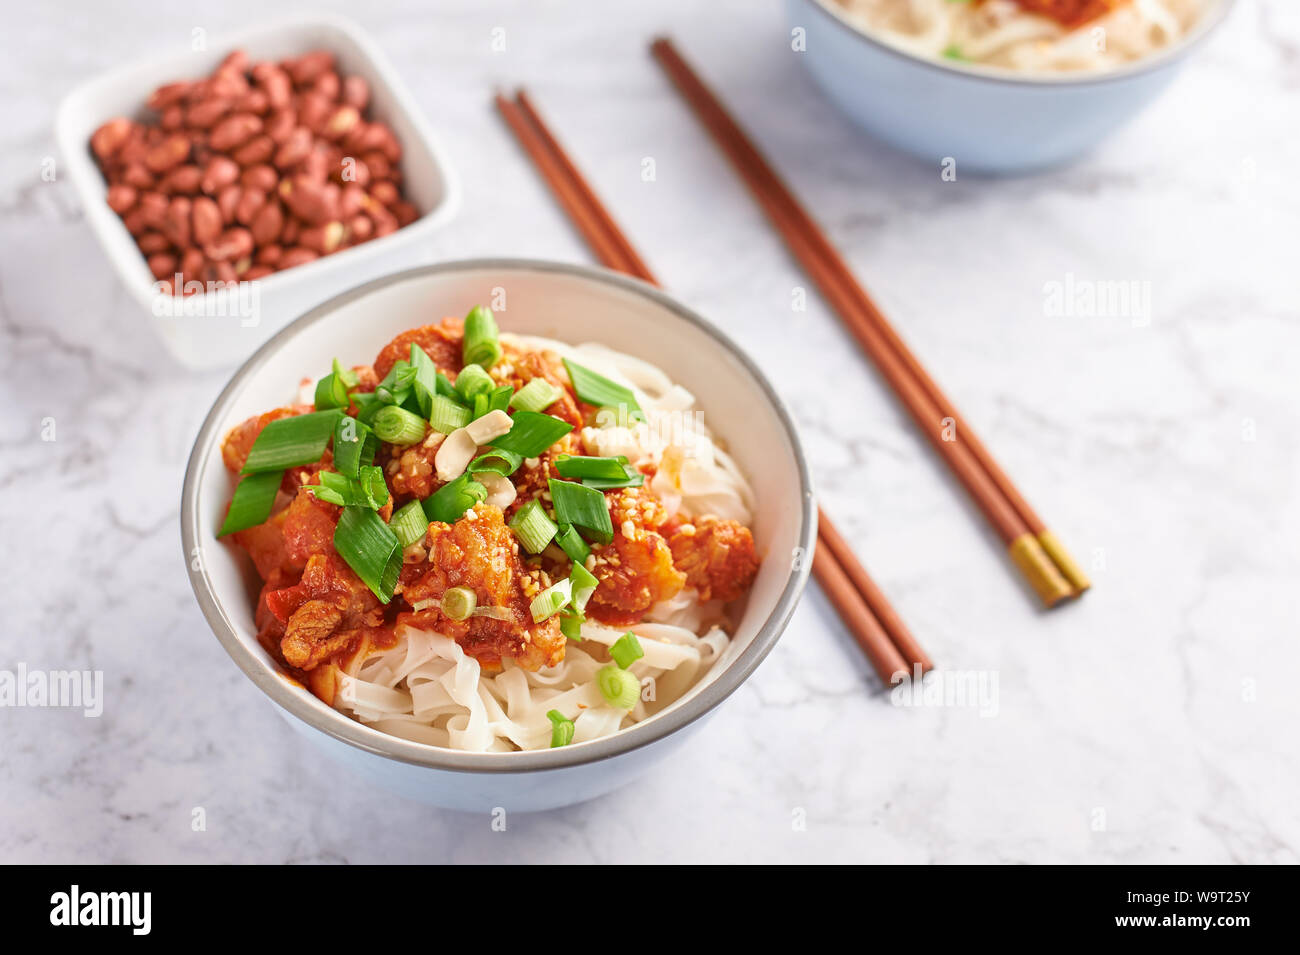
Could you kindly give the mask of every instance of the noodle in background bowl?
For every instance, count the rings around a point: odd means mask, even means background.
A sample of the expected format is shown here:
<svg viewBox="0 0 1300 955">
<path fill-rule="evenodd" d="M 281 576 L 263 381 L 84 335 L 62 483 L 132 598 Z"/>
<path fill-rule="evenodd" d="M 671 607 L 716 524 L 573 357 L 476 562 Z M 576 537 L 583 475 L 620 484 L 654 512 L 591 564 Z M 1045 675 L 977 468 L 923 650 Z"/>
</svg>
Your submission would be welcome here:
<svg viewBox="0 0 1300 955">
<path fill-rule="evenodd" d="M 401 795 L 448 808 L 484 812 L 499 806 L 511 811 L 533 811 L 571 804 L 607 793 L 648 770 L 676 748 L 752 673 L 782 633 L 805 585 L 816 535 L 816 515 L 809 473 L 790 417 L 772 388 L 743 353 L 702 318 L 647 284 L 601 269 L 528 260 L 477 260 L 424 267 L 382 278 L 322 304 L 278 333 L 243 365 L 213 405 L 197 437 L 184 482 L 181 519 L 184 553 L 197 599 L 216 636 L 237 664 L 277 705 L 291 725 L 339 763 Z M 337 356 L 344 365 L 368 362 L 396 333 L 495 301 L 503 289 L 507 307 L 496 311 L 502 331 L 579 343 L 594 341 L 653 363 L 694 394 L 710 428 L 725 443 L 753 486 L 756 504 L 753 531 L 764 564 L 749 594 L 732 612 L 735 624 L 729 649 L 698 684 L 660 714 L 605 738 L 551 750 L 505 753 L 466 753 L 409 741 L 366 726 L 329 707 L 282 673 L 258 643 L 252 615 L 259 582 L 244 554 L 215 538 L 232 488 L 219 448 L 226 431 L 246 418 L 290 401 L 301 378 L 316 374 Z"/>
<path fill-rule="evenodd" d="M 1002 68 L 925 57 L 902 50 L 857 25 L 834 0 L 785 0 L 789 26 L 806 30 L 806 50 L 798 55 L 817 83 L 836 106 L 865 131 L 899 149 L 938 165 L 946 156 L 955 159 L 957 170 L 991 174 L 1024 173 L 1056 166 L 1077 158 L 1143 109 L 1172 81 L 1189 51 L 1224 20 L 1235 0 L 1206 0 L 1206 9 L 1186 37 L 1170 46 L 1107 72 L 1018 72 Z"/>
</svg>

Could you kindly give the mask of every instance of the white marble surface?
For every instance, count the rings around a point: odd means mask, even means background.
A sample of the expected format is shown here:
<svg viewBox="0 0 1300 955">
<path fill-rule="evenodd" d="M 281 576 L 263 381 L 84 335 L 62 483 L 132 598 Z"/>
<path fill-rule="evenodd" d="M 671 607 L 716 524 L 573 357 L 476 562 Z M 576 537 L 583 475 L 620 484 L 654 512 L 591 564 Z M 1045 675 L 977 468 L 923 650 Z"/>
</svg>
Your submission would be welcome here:
<svg viewBox="0 0 1300 955">
<path fill-rule="evenodd" d="M 508 828 L 394 799 L 317 761 L 230 662 L 206 628 L 187 583 L 176 524 L 181 473 L 197 426 L 226 375 L 184 373 L 168 360 L 101 255 L 67 183 L 41 181 L 56 102 L 75 83 L 123 61 L 186 43 L 195 25 L 219 33 L 267 15 L 271 3 L 227 2 L 196 20 L 180 6 L 71 3 L 32 6 L 0 56 L 0 343 L 7 371 L 0 386 L 0 575 L 5 593 L 0 665 L 103 670 L 107 702 L 99 720 L 62 710 L 0 709 L 0 859 L 7 861 L 857 861 L 1298 862 L 1295 584 L 1300 565 L 1297 272 L 1300 226 L 1300 16 L 1288 0 L 1245 1 L 1159 104 L 1074 168 L 1023 180 L 941 182 L 937 170 L 894 155 L 846 127 L 799 70 L 775 2 L 616 4 L 616 17 L 596 16 L 597 4 L 448 2 L 338 6 L 374 33 L 443 135 L 466 186 L 464 213 L 437 240 L 437 258 L 507 253 L 583 261 L 589 258 L 488 106 L 495 85 L 526 82 L 667 286 L 742 340 L 781 386 L 800 419 L 826 503 L 905 617 L 944 668 L 997 673 L 998 710 L 894 707 L 814 589 L 776 651 L 689 748 L 635 788 L 568 810 L 510 819 Z M 1034 610 L 984 527 L 819 300 L 792 316 L 789 299 L 803 279 L 644 51 L 659 30 L 673 33 L 771 154 L 1016 480 L 1096 577 L 1086 600 L 1047 615 Z M 1076 278 L 1150 282 L 1152 320 L 1046 316 L 1043 284 Z M 644 156 L 656 159 L 657 181 L 640 180 Z M 192 808 L 205 808 L 207 831 L 191 831 Z M 506 28 L 506 53 L 489 47 L 496 26 Z M 40 440 L 44 418 L 56 419 L 56 441 Z"/>
</svg>

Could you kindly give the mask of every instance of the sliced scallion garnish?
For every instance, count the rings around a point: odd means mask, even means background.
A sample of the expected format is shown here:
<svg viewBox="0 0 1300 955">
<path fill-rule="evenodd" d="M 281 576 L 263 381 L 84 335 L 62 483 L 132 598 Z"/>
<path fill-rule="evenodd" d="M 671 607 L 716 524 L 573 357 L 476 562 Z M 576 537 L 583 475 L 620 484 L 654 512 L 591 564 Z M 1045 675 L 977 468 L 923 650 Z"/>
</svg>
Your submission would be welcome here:
<svg viewBox="0 0 1300 955">
<path fill-rule="evenodd" d="M 420 346 L 413 342 L 410 347 L 410 364 L 414 371 L 412 382 L 412 392 L 422 415 L 426 417 L 430 414 L 432 399 L 438 392 L 440 374 L 432 360 Z"/>
<path fill-rule="evenodd" d="M 274 420 L 265 426 L 254 442 L 241 473 L 248 474 L 282 470 L 319 461 L 331 437 L 341 412 L 337 410 L 326 410 Z"/>
<path fill-rule="evenodd" d="M 512 451 L 526 458 L 537 457 L 567 433 L 573 430 L 572 424 L 549 415 L 534 412 L 520 411 L 513 416 L 511 431 L 492 442 L 493 447 Z"/>
<path fill-rule="evenodd" d="M 585 619 L 583 613 L 571 606 L 561 614 L 560 625 L 561 632 L 568 640 L 581 641 L 581 626 Z"/>
<path fill-rule="evenodd" d="M 518 510 L 510 522 L 509 526 L 526 550 L 534 554 L 539 553 L 546 548 L 557 532 L 557 525 L 550 520 L 539 501 L 533 500 Z"/>
<path fill-rule="evenodd" d="M 421 502 L 412 500 L 392 514 L 389 525 L 404 549 L 423 540 L 428 530 L 429 521 L 425 513 Z"/>
<path fill-rule="evenodd" d="M 597 490 L 604 490 L 631 487 L 640 487 L 644 484 L 645 476 L 630 465 L 624 465 L 625 475 L 618 479 L 610 478 L 586 477 L 582 479 L 582 484 Z"/>
<path fill-rule="evenodd" d="M 432 398 L 430 417 L 430 423 L 434 430 L 447 435 L 471 422 L 471 412 L 463 405 L 454 400 L 443 395 L 437 395 Z"/>
<path fill-rule="evenodd" d="M 322 471 L 318 473 L 319 484 L 309 484 L 304 486 L 319 499 L 341 506 L 362 506 L 377 510 L 387 504 L 389 495 L 382 468 L 375 466 L 360 466 L 357 479 L 350 479 L 338 472 Z"/>
<path fill-rule="evenodd" d="M 548 483 L 557 520 L 561 524 L 571 524 L 593 536 L 604 544 L 612 540 L 613 528 L 607 502 L 600 491 L 572 482 L 550 479 Z"/>
<path fill-rule="evenodd" d="M 500 410 L 504 411 L 508 410 L 511 398 L 514 392 L 513 387 L 507 384 L 494 388 L 489 394 L 488 407 L 487 411 Z"/>
<path fill-rule="evenodd" d="M 467 364 L 458 375 L 455 384 L 455 390 L 465 402 L 472 402 L 476 395 L 490 393 L 495 386 L 494 381 L 480 365 L 474 364 Z"/>
<path fill-rule="evenodd" d="M 597 672 L 597 684 L 604 698 L 610 705 L 620 709 L 629 710 L 635 706 L 640 697 L 640 684 L 636 677 L 614 664 L 609 664 Z"/>
<path fill-rule="evenodd" d="M 570 524 L 564 524 L 556 535 L 556 542 L 571 560 L 577 565 L 584 565 L 590 555 L 590 549 L 575 527 Z"/>
<path fill-rule="evenodd" d="M 501 356 L 498 328 L 493 313 L 483 306 L 475 306 L 468 314 L 465 320 L 462 350 L 463 364 L 479 364 L 486 369 L 490 369 Z"/>
<path fill-rule="evenodd" d="M 424 500 L 423 504 L 426 514 L 430 521 L 438 521 L 450 524 L 458 520 L 467 510 L 486 499 L 487 492 L 485 487 L 465 473 L 440 488 Z"/>
<path fill-rule="evenodd" d="M 518 391 L 514 393 L 509 402 L 509 406 L 517 410 L 536 412 L 541 412 L 560 398 L 562 393 L 558 388 L 545 379 L 540 377 L 531 379 Z"/>
<path fill-rule="evenodd" d="M 580 400 L 588 404 L 603 408 L 626 408 L 629 416 L 645 417 L 632 391 L 593 371 L 566 358 L 564 364 L 569 374 L 575 393 Z"/>
<path fill-rule="evenodd" d="M 546 715 L 552 724 L 551 748 L 566 746 L 572 741 L 575 731 L 575 725 L 573 721 L 566 718 L 560 711 L 553 709 L 548 711 Z"/>
<path fill-rule="evenodd" d="M 371 425 L 376 435 L 380 440 L 400 446 L 407 446 L 420 442 L 426 435 L 426 421 L 417 414 L 395 405 L 390 405 L 378 411 L 374 417 Z"/>
<path fill-rule="evenodd" d="M 344 507 L 333 537 L 334 547 L 358 576 L 383 603 L 388 603 L 392 598 L 402 565 L 401 546 L 395 534 L 377 513 L 369 507 Z"/>
<path fill-rule="evenodd" d="M 598 581 L 583 565 L 575 562 L 571 565 L 570 580 L 572 584 L 572 604 L 580 611 L 584 611 L 588 601 L 598 586 Z"/>
<path fill-rule="evenodd" d="M 625 670 L 634 662 L 644 656 L 644 651 L 636 635 L 629 630 L 613 644 L 609 649 L 610 656 L 620 668 Z"/>
<path fill-rule="evenodd" d="M 534 623 L 541 623 L 560 611 L 570 603 L 572 592 L 572 584 L 567 578 L 552 585 L 541 592 L 530 602 L 530 612 Z"/>
<path fill-rule="evenodd" d="M 269 517 L 284 475 L 284 471 L 267 471 L 242 477 L 235 489 L 229 509 L 218 536 L 223 536 L 264 523 Z"/>
<path fill-rule="evenodd" d="M 555 460 L 556 468 L 561 477 L 583 479 L 592 478 L 614 480 L 625 480 L 626 476 L 627 456 L 607 457 L 575 456 L 566 454 L 557 456 Z"/>
<path fill-rule="evenodd" d="M 344 410 L 349 404 L 348 389 L 358 383 L 355 373 L 343 370 L 337 359 L 334 359 L 332 372 L 320 379 L 315 390 L 314 404 L 317 411 L 339 408 Z"/>
<path fill-rule="evenodd" d="M 495 473 L 504 477 L 512 474 L 522 465 L 523 457 L 510 451 L 498 448 L 494 448 L 473 459 L 466 469 L 471 474 L 487 472 Z"/>
<path fill-rule="evenodd" d="M 440 606 L 442 613 L 450 619 L 459 621 L 467 619 L 472 615 L 476 607 L 477 599 L 475 591 L 467 587 L 459 586 L 448 589 L 444 594 Z"/>
<path fill-rule="evenodd" d="M 357 477 L 361 466 L 372 464 L 377 447 L 378 441 L 370 427 L 358 420 L 343 414 L 336 424 L 333 441 L 334 468 L 341 474 L 353 480 Z"/>
</svg>

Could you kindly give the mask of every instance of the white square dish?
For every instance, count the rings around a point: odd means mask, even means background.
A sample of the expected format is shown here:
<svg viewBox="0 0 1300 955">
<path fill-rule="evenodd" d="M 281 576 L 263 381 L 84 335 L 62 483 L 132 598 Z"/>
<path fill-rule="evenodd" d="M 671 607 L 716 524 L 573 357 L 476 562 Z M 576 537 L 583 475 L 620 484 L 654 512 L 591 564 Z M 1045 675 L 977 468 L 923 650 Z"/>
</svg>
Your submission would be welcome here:
<svg viewBox="0 0 1300 955">
<path fill-rule="evenodd" d="M 428 236 L 453 216 L 459 204 L 459 185 L 419 107 L 375 44 L 354 23 L 335 16 L 314 16 L 213 40 L 204 50 L 178 53 L 126 66 L 82 84 L 66 96 L 57 111 L 56 136 L 69 176 L 81 199 L 88 220 L 120 278 L 141 305 L 158 335 L 177 360 L 191 368 L 223 367 L 241 361 L 290 320 L 333 295 L 391 271 L 428 261 Z M 88 147 L 92 132 L 114 116 L 142 117 L 149 94 L 165 82 L 208 75 L 230 51 L 243 48 L 253 60 L 287 58 L 320 47 L 335 53 L 341 73 L 364 77 L 371 89 L 370 117 L 388 123 L 402 145 L 401 167 L 406 198 L 417 208 L 420 218 L 388 235 L 241 286 L 240 291 L 211 292 L 184 300 L 187 314 L 173 315 L 169 299 L 156 293 L 154 276 L 121 218 L 105 203 L 107 185 Z"/>
</svg>

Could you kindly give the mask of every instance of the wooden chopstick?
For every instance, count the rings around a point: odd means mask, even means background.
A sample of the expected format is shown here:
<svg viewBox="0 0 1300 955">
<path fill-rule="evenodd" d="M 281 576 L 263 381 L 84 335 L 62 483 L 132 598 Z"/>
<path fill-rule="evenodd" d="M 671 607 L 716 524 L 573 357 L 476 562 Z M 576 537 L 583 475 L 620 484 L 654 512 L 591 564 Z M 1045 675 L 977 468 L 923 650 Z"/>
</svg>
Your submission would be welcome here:
<svg viewBox="0 0 1300 955">
<path fill-rule="evenodd" d="M 651 51 L 738 171 L 795 256 L 823 292 L 924 433 L 956 475 L 1006 545 L 1013 562 L 1047 607 L 1088 588 L 1090 581 L 1032 509 L 852 275 L 850 267 L 714 95 L 666 38 L 653 42 Z"/>
<path fill-rule="evenodd" d="M 900 674 L 923 673 L 934 667 L 930 660 L 823 511 L 819 511 L 819 546 L 814 555 L 813 571 L 834 606 L 883 682 L 888 685 L 896 682 Z M 498 94 L 495 99 L 498 110 L 602 264 L 658 285 L 656 278 L 549 129 L 525 92 L 520 90 L 514 102 Z"/>
</svg>

